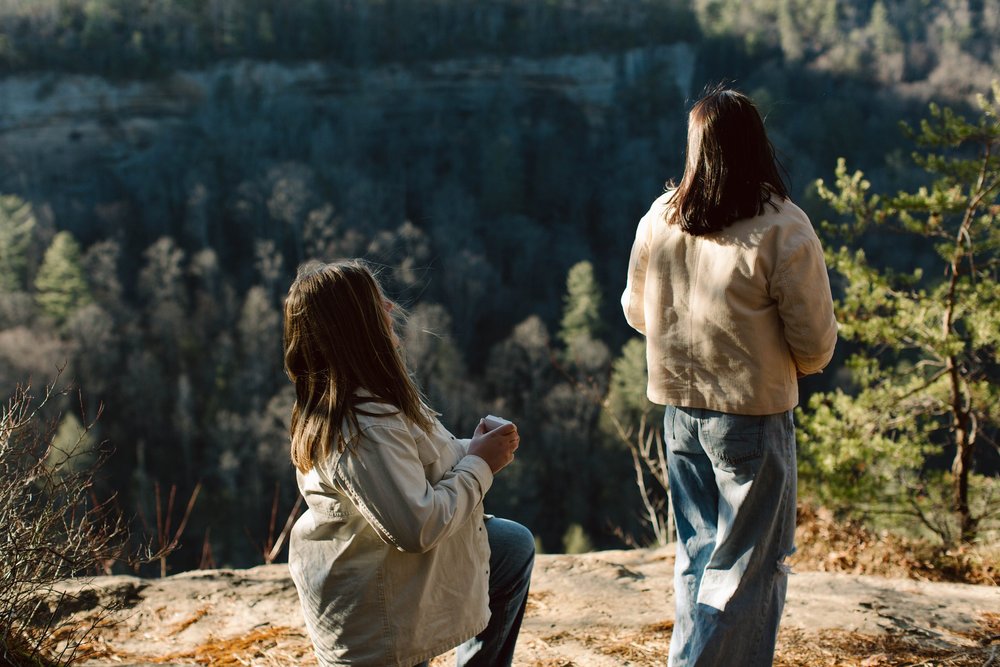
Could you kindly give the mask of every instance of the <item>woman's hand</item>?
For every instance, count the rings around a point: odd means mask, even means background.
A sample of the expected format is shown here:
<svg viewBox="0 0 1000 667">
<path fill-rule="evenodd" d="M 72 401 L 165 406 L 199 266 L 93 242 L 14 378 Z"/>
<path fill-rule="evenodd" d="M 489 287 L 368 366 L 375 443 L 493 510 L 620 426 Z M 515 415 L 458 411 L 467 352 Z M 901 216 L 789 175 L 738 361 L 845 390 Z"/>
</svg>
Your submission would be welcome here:
<svg viewBox="0 0 1000 667">
<path fill-rule="evenodd" d="M 519 447 L 519 437 L 516 426 L 510 423 L 489 431 L 484 419 L 480 421 L 469 444 L 468 453 L 484 459 L 494 474 L 498 472 L 512 461 L 514 457 L 514 451 Z"/>
</svg>

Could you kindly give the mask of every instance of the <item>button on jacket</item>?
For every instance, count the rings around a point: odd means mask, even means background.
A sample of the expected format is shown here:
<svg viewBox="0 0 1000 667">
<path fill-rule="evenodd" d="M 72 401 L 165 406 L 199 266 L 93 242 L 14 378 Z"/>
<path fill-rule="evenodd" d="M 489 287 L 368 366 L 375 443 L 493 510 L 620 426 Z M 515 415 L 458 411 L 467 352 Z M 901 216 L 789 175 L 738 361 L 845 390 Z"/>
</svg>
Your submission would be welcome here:
<svg viewBox="0 0 1000 667">
<path fill-rule="evenodd" d="M 358 415 L 360 431 L 345 452 L 333 452 L 296 480 L 309 508 L 293 527 L 290 540 L 289 568 L 301 600 L 306 624 L 321 665 L 411 666 L 446 651 L 482 631 L 488 623 L 488 568 L 490 552 L 481 503 L 494 478 L 484 459 L 466 454 L 469 441 L 456 439 L 435 418 L 433 430 L 428 434 L 386 404 L 367 403 L 357 406 L 375 416 Z"/>
<path fill-rule="evenodd" d="M 648 397 L 653 403 L 715 410 L 734 414 L 761 415 L 787 411 L 798 403 L 797 376 L 819 372 L 831 360 L 837 336 L 830 286 L 820 242 L 806 214 L 793 203 L 774 196 L 761 215 L 738 221 L 716 233 L 695 236 L 664 220 L 673 194 L 672 190 L 659 197 L 639 223 L 630 258 L 627 283 L 621 302 L 628 324 L 647 337 Z"/>
</svg>

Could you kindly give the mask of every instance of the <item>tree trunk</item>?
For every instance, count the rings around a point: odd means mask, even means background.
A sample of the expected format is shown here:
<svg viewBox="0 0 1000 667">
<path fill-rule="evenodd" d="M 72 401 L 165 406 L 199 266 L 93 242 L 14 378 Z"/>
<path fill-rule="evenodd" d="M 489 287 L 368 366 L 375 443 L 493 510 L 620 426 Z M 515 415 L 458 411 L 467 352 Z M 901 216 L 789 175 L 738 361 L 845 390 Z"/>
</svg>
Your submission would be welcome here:
<svg viewBox="0 0 1000 667">
<path fill-rule="evenodd" d="M 968 502 L 969 478 L 972 466 L 975 441 L 975 432 L 969 410 L 964 409 L 954 411 L 953 431 L 957 448 L 952 466 L 953 484 L 953 510 L 956 514 L 960 524 L 960 539 L 962 543 L 970 543 L 976 538 L 978 521 L 971 513 Z"/>
</svg>

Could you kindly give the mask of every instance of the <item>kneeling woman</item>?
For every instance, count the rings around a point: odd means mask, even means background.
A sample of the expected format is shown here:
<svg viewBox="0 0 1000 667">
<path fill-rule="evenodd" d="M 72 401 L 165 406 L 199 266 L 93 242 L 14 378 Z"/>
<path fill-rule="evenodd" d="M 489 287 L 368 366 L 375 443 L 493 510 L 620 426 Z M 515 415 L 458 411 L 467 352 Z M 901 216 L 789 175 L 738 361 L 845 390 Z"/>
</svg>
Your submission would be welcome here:
<svg viewBox="0 0 1000 667">
<path fill-rule="evenodd" d="M 484 519 L 482 501 L 496 474 L 511 461 L 520 439 L 513 423 L 490 430 L 482 420 L 470 440 L 454 438 L 425 405 L 406 371 L 390 314 L 393 307 L 368 269 L 359 262 L 308 265 L 300 271 L 285 301 L 285 368 L 297 391 L 291 424 L 291 453 L 300 490 L 309 508 L 291 532 L 289 567 L 301 601 L 307 628 L 321 665 L 359 665 L 412 667 L 457 645 L 459 666 L 510 665 L 526 602 L 534 551 L 532 534 L 519 524 L 497 518 Z"/>
</svg>

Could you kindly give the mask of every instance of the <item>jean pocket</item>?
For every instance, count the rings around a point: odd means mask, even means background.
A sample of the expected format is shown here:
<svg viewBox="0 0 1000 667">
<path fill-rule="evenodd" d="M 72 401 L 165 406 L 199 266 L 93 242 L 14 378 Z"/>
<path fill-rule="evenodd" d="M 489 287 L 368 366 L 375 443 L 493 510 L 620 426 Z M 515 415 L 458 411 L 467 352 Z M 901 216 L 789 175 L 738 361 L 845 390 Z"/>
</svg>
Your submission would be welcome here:
<svg viewBox="0 0 1000 667">
<path fill-rule="evenodd" d="M 666 405 L 664 408 L 664 417 L 663 419 L 664 435 L 667 440 L 671 440 L 675 438 L 674 427 L 674 423 L 677 410 L 673 405 Z"/>
<path fill-rule="evenodd" d="M 736 473 L 749 471 L 763 455 L 763 440 L 765 416 L 721 414 L 707 419 L 702 423 L 701 436 L 704 445 L 715 466 L 721 469 Z"/>
</svg>

